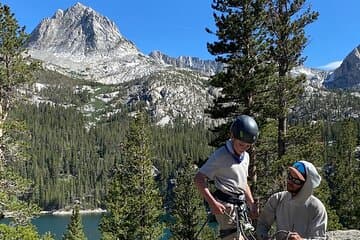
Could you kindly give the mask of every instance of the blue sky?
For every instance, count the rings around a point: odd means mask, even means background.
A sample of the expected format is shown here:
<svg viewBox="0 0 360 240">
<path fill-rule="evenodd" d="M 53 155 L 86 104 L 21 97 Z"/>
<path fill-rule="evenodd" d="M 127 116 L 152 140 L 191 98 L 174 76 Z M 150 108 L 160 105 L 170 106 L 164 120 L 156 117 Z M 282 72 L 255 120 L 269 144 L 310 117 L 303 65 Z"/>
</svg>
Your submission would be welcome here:
<svg viewBox="0 0 360 240">
<path fill-rule="evenodd" d="M 204 59 L 214 59 L 207 51 L 206 43 L 215 41 L 215 37 L 205 32 L 205 28 L 215 29 L 211 6 L 212 0 L 139 0 L 135 1 L 127 0 L 36 0 L 27 1 L 13 0 L 4 0 L 0 3 L 9 5 L 19 22 L 20 26 L 25 26 L 29 34 L 43 18 L 51 17 L 57 9 L 66 9 L 79 2 L 91 8 L 115 22 L 123 36 L 132 41 L 143 53 L 147 54 L 154 50 L 158 50 L 172 57 L 185 56 L 192 56 Z M 320 13 L 318 20 L 307 27 L 306 31 L 309 41 L 303 55 L 307 57 L 305 66 L 318 68 L 340 62 L 356 47 L 360 44 L 360 16 L 359 12 L 360 6 L 360 0 L 308 0 L 306 4 L 311 4 L 312 8 Z"/>
</svg>

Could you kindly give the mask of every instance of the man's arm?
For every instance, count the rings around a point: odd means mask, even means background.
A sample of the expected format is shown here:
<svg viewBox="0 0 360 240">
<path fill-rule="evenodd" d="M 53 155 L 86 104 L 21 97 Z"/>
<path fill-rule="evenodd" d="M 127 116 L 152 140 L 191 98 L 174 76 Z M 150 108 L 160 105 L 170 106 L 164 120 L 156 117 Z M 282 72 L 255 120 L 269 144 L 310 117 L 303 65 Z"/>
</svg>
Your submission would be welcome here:
<svg viewBox="0 0 360 240">
<path fill-rule="evenodd" d="M 259 218 L 257 220 L 257 224 L 256 231 L 258 239 L 262 240 L 269 239 L 270 236 L 268 235 L 272 224 L 274 223 L 275 219 L 275 212 L 279 201 L 279 197 L 274 194 L 269 198 L 264 207 L 261 211 L 260 214 Z"/>
<path fill-rule="evenodd" d="M 203 173 L 199 172 L 195 175 L 194 181 L 197 188 L 200 193 L 207 202 L 209 205 L 213 214 L 223 214 L 225 210 L 225 206 L 216 200 L 211 193 L 207 185 L 207 177 Z"/>
<path fill-rule="evenodd" d="M 259 215 L 259 210 L 257 204 L 254 200 L 252 195 L 251 190 L 248 184 L 246 184 L 245 195 L 246 201 L 248 206 L 250 210 L 250 217 L 253 218 L 253 219 L 258 217 Z"/>
<path fill-rule="evenodd" d="M 312 211 L 315 215 L 310 223 L 308 223 L 309 227 L 309 234 L 310 238 L 304 238 L 307 239 L 326 239 L 327 219 L 328 221 L 327 213 L 325 207 L 320 201 L 321 200 L 316 199 L 315 201 L 314 199 L 314 204 L 315 208 Z"/>
</svg>

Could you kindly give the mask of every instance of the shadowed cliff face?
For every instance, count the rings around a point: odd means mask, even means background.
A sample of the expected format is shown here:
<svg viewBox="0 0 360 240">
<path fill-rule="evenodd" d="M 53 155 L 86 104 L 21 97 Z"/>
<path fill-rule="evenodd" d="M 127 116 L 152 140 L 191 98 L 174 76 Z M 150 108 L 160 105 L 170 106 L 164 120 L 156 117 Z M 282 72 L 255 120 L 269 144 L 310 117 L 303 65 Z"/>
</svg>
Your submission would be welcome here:
<svg viewBox="0 0 360 240">
<path fill-rule="evenodd" d="M 350 88 L 354 89 L 359 89 L 360 87 L 360 46 L 358 46 L 346 57 L 342 63 L 339 68 L 336 69 L 332 75 L 331 77 L 330 75 L 331 80 L 326 82 L 325 86 L 329 88 L 337 88 L 350 89 Z"/>
</svg>

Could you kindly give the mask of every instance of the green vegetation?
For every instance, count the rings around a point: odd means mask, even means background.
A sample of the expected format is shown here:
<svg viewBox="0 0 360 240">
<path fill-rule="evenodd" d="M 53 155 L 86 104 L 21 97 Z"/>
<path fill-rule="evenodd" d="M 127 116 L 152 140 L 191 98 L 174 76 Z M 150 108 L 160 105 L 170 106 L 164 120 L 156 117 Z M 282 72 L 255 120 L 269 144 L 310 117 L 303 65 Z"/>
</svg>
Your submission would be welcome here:
<svg viewBox="0 0 360 240">
<path fill-rule="evenodd" d="M 0 238 L 2 239 L 11 240 L 15 240 L 19 239 L 24 240 L 53 240 L 53 239 L 50 234 L 46 234 L 42 236 L 39 235 L 34 227 L 29 225 L 25 226 L 9 226 L 4 224 L 0 224 Z"/>
<path fill-rule="evenodd" d="M 33 72 L 38 68 L 38 64 L 34 62 L 30 62 L 23 47 L 28 37 L 24 27 L 20 27 L 14 15 L 8 6 L 0 4 L 0 215 L 2 219 L 6 213 L 12 213 L 12 224 L 8 226 L 0 223 L 0 239 L 22 239 L 26 240 L 35 239 L 45 239 L 50 240 L 51 236 L 47 235 L 42 238 L 38 234 L 36 230 L 30 223 L 30 219 L 38 212 L 38 208 L 33 204 L 22 200 L 30 191 L 31 187 L 31 183 L 18 175 L 13 167 L 15 162 L 26 162 L 26 157 L 25 153 L 27 134 L 23 132 L 23 123 L 7 119 L 9 112 L 15 105 L 15 89 L 23 83 L 31 81 L 33 76 Z"/>
<path fill-rule="evenodd" d="M 74 200 L 81 200 L 83 208 L 104 207 L 104 197 L 108 190 L 108 180 L 113 168 L 114 164 L 122 158 L 121 143 L 125 141 L 129 126 L 132 121 L 128 116 L 126 108 L 105 121 L 98 122 L 95 126 L 88 129 L 86 119 L 74 108 L 41 104 L 19 106 L 11 115 L 11 119 L 17 117 L 18 121 L 23 121 L 28 128 L 26 132 L 32 137 L 28 149 L 29 161 L 14 162 L 15 167 L 23 176 L 34 179 L 35 187 L 27 199 L 35 202 L 45 209 L 69 208 Z M 323 184 L 317 193 L 326 205 L 330 216 L 330 220 L 334 219 L 333 229 L 338 227 L 339 216 L 347 216 L 356 217 L 356 197 L 353 202 L 354 210 L 349 210 L 348 215 L 338 215 L 337 211 L 344 207 L 343 200 L 339 200 L 339 193 L 343 194 L 342 199 L 358 194 L 356 173 L 359 162 L 354 147 L 359 141 L 359 121 L 355 119 L 350 120 L 354 123 L 350 132 L 354 135 L 344 135 L 341 126 L 342 121 L 351 121 L 343 117 L 349 114 L 347 109 L 356 109 L 359 105 L 355 98 L 348 94 L 332 92 L 331 96 L 309 98 L 299 104 L 295 108 L 300 110 L 297 116 L 294 111 L 289 117 L 289 122 L 292 130 L 288 134 L 289 147 L 287 149 L 288 154 L 285 162 L 276 160 L 276 121 L 270 122 L 262 127 L 260 139 L 257 145 L 257 156 L 259 160 L 257 166 L 258 182 L 255 194 L 264 200 L 274 191 L 283 189 L 284 178 L 283 171 L 286 164 L 298 159 L 310 159 L 320 168 L 324 179 Z M 169 191 L 169 180 L 174 178 L 189 158 L 200 165 L 212 150 L 207 144 L 212 138 L 204 125 L 192 125 L 179 118 L 172 126 L 160 127 L 150 124 L 150 136 L 152 145 L 155 150 L 153 163 L 160 173 L 157 179 L 166 205 L 171 204 L 173 197 Z M 351 179 L 355 187 L 338 187 L 343 175 L 339 172 L 336 178 L 337 184 L 333 184 L 336 171 L 330 171 L 336 165 L 344 163 L 344 146 L 348 146 L 352 151 L 348 158 L 351 163 L 345 170 L 347 176 L 354 175 Z M 356 221 L 347 219 L 343 226 L 352 226 Z M 347 141 L 348 136 L 353 138 L 352 145 L 338 141 Z M 314 105 L 321 106 L 318 111 L 310 111 Z M 312 122 L 316 113 L 317 123 Z M 341 104 L 347 104 L 346 108 L 341 108 Z"/>
<path fill-rule="evenodd" d="M 121 155 L 120 143 L 124 141 L 131 121 L 125 108 L 119 113 L 89 129 L 83 116 L 74 108 L 66 108 L 59 106 L 53 106 L 45 104 L 36 105 L 23 105 L 18 107 L 11 117 L 25 122 L 32 137 L 28 151 L 31 161 L 14 163 L 20 174 L 34 181 L 35 187 L 28 199 L 35 202 L 44 209 L 48 210 L 66 208 L 72 205 L 74 200 L 81 200 L 82 206 L 87 208 L 102 207 L 103 197 L 107 190 L 107 180 L 115 163 Z M 184 123 L 179 120 L 173 126 L 161 127 L 151 126 L 150 131 L 151 142 L 156 151 L 154 158 L 154 164 L 161 173 L 161 180 L 162 190 L 165 194 L 169 176 L 173 176 L 174 172 L 184 159 L 189 158 L 199 161 L 206 158 L 212 149 L 206 145 L 209 134 L 203 125 L 193 126 L 189 123 Z"/>
<path fill-rule="evenodd" d="M 202 199 L 193 183 L 193 179 L 197 169 L 196 165 L 191 161 L 193 160 L 189 159 L 183 163 L 181 167 L 177 170 L 173 180 L 175 181 L 173 188 L 172 203 L 169 212 L 171 216 L 171 220 L 167 223 L 171 232 L 171 239 L 182 240 L 204 239 L 208 240 L 215 239 L 217 234 L 214 230 L 209 227 L 208 222 L 209 224 L 210 215 L 204 215 L 205 209 L 204 200 Z"/>
<path fill-rule="evenodd" d="M 269 49 L 271 60 L 275 67 L 274 85 L 270 85 L 272 89 L 271 94 L 275 107 L 269 117 L 275 118 L 278 124 L 277 131 L 277 154 L 279 159 L 285 155 L 287 150 L 288 138 L 287 134 L 288 130 L 288 123 L 287 119 L 291 106 L 301 99 L 302 94 L 304 90 L 305 76 L 302 75 L 295 77 L 291 75 L 291 71 L 294 67 L 299 66 L 303 63 L 305 58 L 301 55 L 307 43 L 307 39 L 305 33 L 305 27 L 315 21 L 320 13 L 312 11 L 311 6 L 306 6 L 306 0 L 301 0 L 287 1 L 277 0 L 275 1 L 268 1 L 268 19 L 266 24 L 269 35 Z"/>
<path fill-rule="evenodd" d="M 64 234 L 62 239 L 65 240 L 84 240 L 88 239 L 86 238 L 84 233 L 82 224 L 81 219 L 81 217 L 79 213 L 79 205 L 77 204 L 76 203 L 73 209 L 73 214 L 72 212 L 70 223 L 68 224 L 66 233 Z"/>
<path fill-rule="evenodd" d="M 164 229 L 161 218 L 164 214 L 162 208 L 162 198 L 154 178 L 154 169 L 152 161 L 153 157 L 153 151 L 150 139 L 150 133 L 147 118 L 144 114 L 139 114 L 130 122 L 130 128 L 122 147 L 122 153 L 121 158 L 116 161 L 112 176 L 110 178 L 110 187 L 105 200 L 105 205 L 108 212 L 102 218 L 100 225 L 100 229 L 102 233 L 102 239 L 106 240 L 117 239 L 148 239 L 146 240 L 158 239 L 162 236 Z"/>
</svg>

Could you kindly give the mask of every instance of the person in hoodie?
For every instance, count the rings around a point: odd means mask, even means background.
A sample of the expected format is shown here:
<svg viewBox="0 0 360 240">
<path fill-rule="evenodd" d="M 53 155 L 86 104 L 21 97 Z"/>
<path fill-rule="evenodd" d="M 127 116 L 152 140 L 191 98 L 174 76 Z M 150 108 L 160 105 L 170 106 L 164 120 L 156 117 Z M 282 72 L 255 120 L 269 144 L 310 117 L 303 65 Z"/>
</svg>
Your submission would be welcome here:
<svg viewBox="0 0 360 240">
<path fill-rule="evenodd" d="M 258 217 L 258 209 L 255 203 L 249 186 L 247 181 L 249 161 L 249 155 L 246 151 L 254 144 L 258 137 L 259 131 L 256 121 L 251 117 L 247 115 L 240 115 L 235 119 L 230 128 L 230 139 L 226 141 L 225 145 L 218 148 L 214 152 L 203 166 L 198 171 L 194 179 L 195 184 L 201 194 L 208 203 L 219 225 L 221 239 L 226 240 L 242 239 L 237 228 L 235 206 L 240 201 L 246 201 L 250 211 L 250 216 Z M 216 191 L 211 192 L 207 184 L 209 180 L 213 181 L 215 186 Z"/>
<path fill-rule="evenodd" d="M 313 189 L 319 186 L 321 178 L 313 164 L 307 161 L 298 161 L 288 168 L 287 186 L 287 190 L 273 194 L 268 200 L 263 208 L 257 221 L 257 228 L 256 230 L 258 238 L 262 240 L 271 239 L 269 235 L 269 231 L 272 225 L 276 222 L 276 239 L 284 239 L 284 236 L 291 240 L 312 239 L 326 239 L 327 217 L 327 212 L 322 202 L 313 195 Z"/>
</svg>

